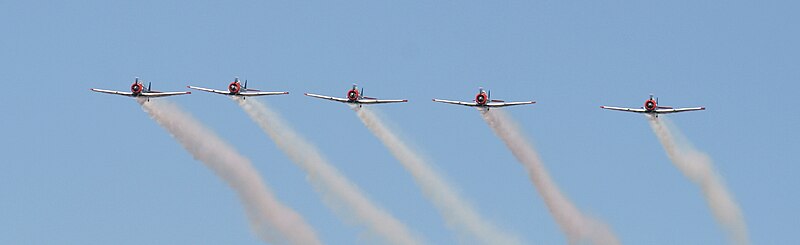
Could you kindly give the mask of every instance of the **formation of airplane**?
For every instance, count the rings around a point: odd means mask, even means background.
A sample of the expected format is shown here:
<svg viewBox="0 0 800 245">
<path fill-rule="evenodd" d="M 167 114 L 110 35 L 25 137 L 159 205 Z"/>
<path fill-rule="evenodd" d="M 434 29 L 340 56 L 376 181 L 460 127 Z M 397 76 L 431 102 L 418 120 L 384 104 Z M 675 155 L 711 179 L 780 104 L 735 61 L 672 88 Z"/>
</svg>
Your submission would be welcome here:
<svg viewBox="0 0 800 245">
<path fill-rule="evenodd" d="M 288 92 L 269 92 L 261 91 L 257 89 L 252 89 L 247 87 L 247 79 L 243 85 L 241 84 L 238 77 L 235 77 L 234 81 L 228 85 L 228 90 L 218 90 L 212 89 L 193 86 L 187 86 L 188 88 L 214 93 L 225 95 L 234 96 L 241 96 L 243 99 L 247 97 L 254 96 L 279 95 L 288 94 Z"/>
<path fill-rule="evenodd" d="M 192 93 L 187 91 L 181 92 L 165 92 L 155 91 L 151 90 L 151 85 L 149 82 L 147 87 L 144 86 L 143 82 L 140 82 L 138 77 L 136 77 L 134 83 L 130 87 L 130 92 L 117 91 L 111 90 L 99 89 L 93 88 L 90 90 L 97 92 L 112 94 L 121 95 L 131 97 L 145 97 L 149 100 L 150 97 L 163 97 L 177 95 L 191 94 Z"/>
<path fill-rule="evenodd" d="M 507 102 L 500 100 L 494 100 L 490 98 L 490 91 L 487 91 L 480 87 L 478 94 L 476 94 L 475 98 L 472 102 L 456 101 L 449 100 L 433 99 L 434 102 L 438 102 L 445 103 L 468 106 L 473 107 L 479 107 L 487 109 L 497 107 L 513 106 L 516 105 L 533 104 L 537 102 L 533 101 Z"/>
<path fill-rule="evenodd" d="M 356 104 L 360 107 L 364 104 L 373 104 L 390 103 L 394 103 L 407 102 L 408 100 L 403 99 L 385 100 L 369 97 L 365 97 L 363 91 L 363 87 L 360 92 L 356 84 L 353 84 L 351 89 L 347 91 L 346 98 L 341 98 L 329 96 L 307 93 L 304 94 L 307 96 L 329 100 L 334 101 L 345 103 Z"/>
<path fill-rule="evenodd" d="M 705 110 L 705 107 L 674 108 L 669 106 L 662 106 L 658 105 L 658 100 L 657 96 L 654 100 L 654 96 L 651 94 L 649 99 L 645 101 L 644 106 L 640 108 L 629 108 L 606 106 L 601 106 L 601 108 L 611 110 L 624 111 L 638 113 L 643 113 L 655 116 L 656 118 L 660 114 L 674 113 L 681 112 L 692 111 Z"/>
<path fill-rule="evenodd" d="M 480 87 L 473 101 L 459 101 L 436 99 L 432 101 L 437 102 L 481 108 L 487 110 L 492 108 L 530 104 L 537 103 L 534 101 L 524 101 L 508 102 L 501 100 L 490 99 L 491 92 Z M 305 93 L 306 96 L 339 102 L 352 104 L 356 104 L 360 107 L 364 104 L 375 104 L 409 102 L 405 99 L 380 99 L 364 96 L 363 88 L 359 90 L 357 85 L 353 83 L 352 88 L 348 90 L 345 98 L 334 97 L 309 93 Z M 692 111 L 705 110 L 705 107 L 674 108 L 669 106 L 662 106 L 658 104 L 658 98 L 651 94 L 649 99 L 646 100 L 643 107 L 639 108 L 630 108 L 607 106 L 601 106 L 602 109 L 622 111 L 647 114 L 656 117 L 660 114 L 674 113 Z M 93 88 L 89 90 L 96 92 L 120 95 L 131 97 L 146 97 L 148 102 L 151 97 L 162 97 L 178 95 L 191 94 L 189 91 L 169 92 L 163 92 L 151 90 L 151 83 L 146 88 L 141 80 L 137 77 L 134 82 L 130 87 L 130 92 L 127 92 Z M 231 96 L 240 96 L 243 98 L 254 96 L 281 95 L 289 93 L 287 92 L 277 92 L 261 91 L 257 89 L 252 89 L 247 87 L 247 79 L 242 86 L 237 76 L 228 86 L 228 90 L 221 90 L 192 86 L 187 86 L 188 88 L 208 92 Z"/>
</svg>

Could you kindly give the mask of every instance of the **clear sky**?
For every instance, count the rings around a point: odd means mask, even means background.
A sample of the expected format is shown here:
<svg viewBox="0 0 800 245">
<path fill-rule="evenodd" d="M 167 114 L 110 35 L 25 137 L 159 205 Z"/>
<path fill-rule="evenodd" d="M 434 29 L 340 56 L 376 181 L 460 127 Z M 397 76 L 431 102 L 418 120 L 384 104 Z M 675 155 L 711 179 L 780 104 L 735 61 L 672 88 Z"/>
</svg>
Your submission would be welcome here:
<svg viewBox="0 0 800 245">
<path fill-rule="evenodd" d="M 91 87 L 126 90 L 137 75 L 161 91 L 185 90 L 186 84 L 224 89 L 235 75 L 248 80 L 251 88 L 291 91 L 291 95 L 260 98 L 279 111 L 335 165 L 374 200 L 433 244 L 453 244 L 458 242 L 403 168 L 345 105 L 301 96 L 305 92 L 342 96 L 353 81 L 364 87 L 367 96 L 410 99 L 410 103 L 379 106 L 379 111 L 469 199 L 483 215 L 532 244 L 565 244 L 565 239 L 519 163 L 473 109 L 430 102 L 431 98 L 471 100 L 480 85 L 492 90 L 494 99 L 539 101 L 536 105 L 508 108 L 537 147 L 549 172 L 565 193 L 584 211 L 608 223 L 625 244 L 727 244 L 726 236 L 714 220 L 699 190 L 672 165 L 642 115 L 601 110 L 600 105 L 640 107 L 650 92 L 660 97 L 661 104 L 675 106 L 706 106 L 709 110 L 669 116 L 697 148 L 708 153 L 743 211 L 753 244 L 785 244 L 797 241 L 796 232 L 800 228 L 798 164 L 800 113 L 796 111 L 800 61 L 800 5 L 793 1 L 585 1 L 428 1 L 424 2 L 380 1 L 250 1 L 139 1 L 110 3 L 106 1 L 1 1 L 0 6 L 0 77 L 5 90 L 0 109 L 0 244 L 261 244 L 250 231 L 241 204 L 226 184 L 188 154 L 131 99 L 87 91 Z M 303 174 L 235 103 L 221 96 L 197 92 L 191 95 L 167 98 L 186 109 L 250 159 L 281 200 L 304 216 L 327 244 L 352 244 L 362 241 L 359 229 L 345 224 L 320 201 Z"/>
</svg>

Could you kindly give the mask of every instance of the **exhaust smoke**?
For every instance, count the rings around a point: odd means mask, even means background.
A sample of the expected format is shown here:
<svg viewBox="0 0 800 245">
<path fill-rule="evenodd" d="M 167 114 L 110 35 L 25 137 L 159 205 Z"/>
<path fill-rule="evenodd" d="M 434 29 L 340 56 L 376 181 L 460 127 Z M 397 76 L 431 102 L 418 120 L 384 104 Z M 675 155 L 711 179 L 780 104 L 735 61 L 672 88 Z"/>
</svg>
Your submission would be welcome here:
<svg viewBox="0 0 800 245">
<path fill-rule="evenodd" d="M 387 243 L 400 245 L 411 244 L 422 244 L 423 242 L 419 239 L 403 224 L 391 215 L 379 207 L 366 197 L 356 185 L 352 183 L 325 159 L 317 149 L 298 134 L 278 114 L 264 104 L 254 100 L 245 100 L 238 98 L 233 98 L 244 110 L 262 129 L 290 159 L 308 174 L 308 178 L 312 185 L 323 197 L 324 202 L 335 210 L 342 217 L 349 221 L 353 220 L 357 223 L 366 227 L 372 235 L 381 236 Z"/>
<path fill-rule="evenodd" d="M 400 162 L 407 171 L 411 173 L 415 181 L 421 188 L 426 197 L 432 202 L 446 221 L 449 228 L 456 230 L 459 235 L 466 236 L 461 241 L 476 241 L 482 244 L 522 244 L 517 237 L 500 230 L 485 219 L 465 200 L 418 154 L 408 146 L 388 127 L 384 124 L 380 117 L 367 108 L 352 107 L 365 125 L 390 151 Z"/>
<path fill-rule="evenodd" d="M 607 225 L 585 215 L 562 193 L 546 171 L 538 154 L 530 143 L 526 140 L 515 122 L 502 110 L 495 109 L 490 111 L 486 110 L 481 110 L 482 117 L 492 129 L 497 136 L 503 141 L 517 159 L 528 171 L 531 180 L 546 204 L 551 214 L 559 225 L 562 231 L 566 233 L 569 243 L 574 244 L 588 242 L 595 244 L 621 244 L 616 236 Z"/>
<path fill-rule="evenodd" d="M 280 203 L 259 176 L 248 159 L 242 156 L 233 148 L 204 126 L 190 115 L 172 103 L 161 100 L 154 100 L 147 102 L 139 98 L 142 109 L 149 114 L 151 118 L 168 131 L 195 159 L 200 161 L 228 184 L 237 194 L 244 206 L 252 229 L 262 240 L 268 243 L 305 245 L 310 244 L 321 244 L 311 226 L 307 224 L 301 216 L 290 208 Z"/>
<path fill-rule="evenodd" d="M 722 179 L 716 172 L 709 156 L 695 149 L 673 124 L 664 117 L 658 118 L 648 116 L 651 128 L 658 138 L 672 163 L 688 178 L 700 187 L 706 201 L 718 223 L 723 226 L 732 241 L 736 244 L 742 245 L 749 244 L 749 240 L 745 221 L 739 207 L 725 186 Z"/>
</svg>

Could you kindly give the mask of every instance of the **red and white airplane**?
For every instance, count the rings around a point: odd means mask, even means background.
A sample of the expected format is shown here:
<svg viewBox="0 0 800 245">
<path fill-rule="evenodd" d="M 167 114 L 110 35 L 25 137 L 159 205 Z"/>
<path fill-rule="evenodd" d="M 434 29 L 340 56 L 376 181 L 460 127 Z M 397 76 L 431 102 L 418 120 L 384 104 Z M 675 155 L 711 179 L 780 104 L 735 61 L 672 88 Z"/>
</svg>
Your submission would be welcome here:
<svg viewBox="0 0 800 245">
<path fill-rule="evenodd" d="M 487 91 L 480 87 L 478 94 L 476 94 L 475 98 L 472 102 L 454 101 L 449 100 L 433 99 L 434 102 L 439 102 L 453 104 L 468 106 L 473 107 L 478 107 L 486 109 L 498 107 L 512 106 L 516 105 L 533 104 L 537 102 L 533 101 L 507 102 L 500 100 L 496 100 L 490 99 L 490 91 Z"/>
<path fill-rule="evenodd" d="M 409 100 L 383 100 L 375 98 L 363 96 L 363 87 L 360 91 L 355 83 L 352 87 L 349 91 L 348 89 L 346 98 L 341 98 L 322 95 L 313 94 L 309 93 L 305 93 L 306 96 L 330 100 L 344 103 L 357 104 L 360 108 L 364 104 L 370 104 L 393 103 L 406 102 Z"/>
<path fill-rule="evenodd" d="M 143 86 L 143 82 L 140 82 L 138 77 L 136 77 L 134 83 L 130 87 L 130 92 L 126 92 L 109 90 L 92 88 L 92 91 L 104 93 L 121 95 L 131 97 L 145 97 L 149 101 L 149 97 L 163 97 L 177 95 L 191 94 L 191 92 L 162 92 L 151 90 L 151 85 L 149 82 L 147 87 Z"/>
<path fill-rule="evenodd" d="M 690 111 L 705 110 L 705 107 L 676 108 L 668 106 L 662 106 L 658 105 L 658 100 L 657 96 L 654 100 L 654 96 L 651 94 L 649 99 L 645 101 L 644 106 L 640 108 L 626 108 L 606 106 L 600 106 L 604 109 L 623 111 L 649 114 L 658 117 L 659 114 L 664 114 Z"/>
<path fill-rule="evenodd" d="M 218 90 L 206 88 L 191 86 L 186 86 L 189 88 L 209 92 L 225 95 L 234 96 L 242 96 L 243 99 L 247 97 L 254 96 L 279 95 L 288 94 L 288 92 L 266 92 L 255 89 L 247 88 L 247 79 L 243 85 L 241 84 L 238 77 L 236 77 L 235 80 L 228 85 L 228 90 Z"/>
</svg>

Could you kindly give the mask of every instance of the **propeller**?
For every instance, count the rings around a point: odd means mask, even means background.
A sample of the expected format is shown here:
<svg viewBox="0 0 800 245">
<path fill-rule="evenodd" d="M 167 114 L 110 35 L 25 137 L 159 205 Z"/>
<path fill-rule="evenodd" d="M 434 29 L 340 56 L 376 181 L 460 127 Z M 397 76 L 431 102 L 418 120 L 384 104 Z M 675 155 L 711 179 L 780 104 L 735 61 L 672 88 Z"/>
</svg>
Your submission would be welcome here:
<svg viewBox="0 0 800 245">
<path fill-rule="evenodd" d="M 244 88 L 246 91 L 247 87 L 247 80 L 245 80 Z"/>
<path fill-rule="evenodd" d="M 148 87 L 147 91 L 151 91 L 151 82 L 148 83 Z"/>
</svg>

